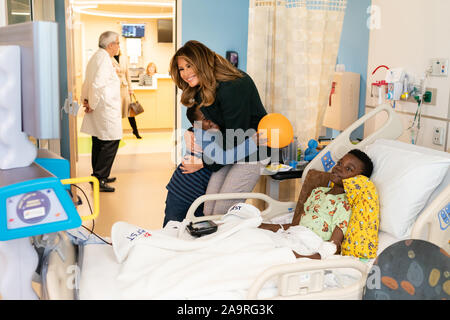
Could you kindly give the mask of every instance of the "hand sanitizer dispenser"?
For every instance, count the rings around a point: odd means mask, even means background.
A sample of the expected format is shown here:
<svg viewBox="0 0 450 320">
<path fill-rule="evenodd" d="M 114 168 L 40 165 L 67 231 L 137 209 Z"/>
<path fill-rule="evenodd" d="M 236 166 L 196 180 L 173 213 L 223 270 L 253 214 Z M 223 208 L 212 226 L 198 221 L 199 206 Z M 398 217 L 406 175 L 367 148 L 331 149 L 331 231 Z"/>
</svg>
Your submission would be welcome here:
<svg viewBox="0 0 450 320">
<path fill-rule="evenodd" d="M 323 126 L 337 130 L 344 130 L 351 124 L 358 119 L 360 86 L 360 74 L 351 72 L 335 72 L 325 114 L 323 122 Z"/>
</svg>

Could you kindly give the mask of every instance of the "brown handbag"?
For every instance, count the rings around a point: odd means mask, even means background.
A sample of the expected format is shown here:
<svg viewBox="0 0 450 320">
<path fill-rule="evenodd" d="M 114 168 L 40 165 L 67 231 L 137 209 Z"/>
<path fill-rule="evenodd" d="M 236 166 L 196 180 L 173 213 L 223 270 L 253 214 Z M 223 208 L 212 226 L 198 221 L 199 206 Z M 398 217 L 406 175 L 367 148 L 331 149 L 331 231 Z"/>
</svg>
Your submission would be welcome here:
<svg viewBox="0 0 450 320">
<path fill-rule="evenodd" d="M 131 102 L 128 107 L 130 116 L 131 116 L 132 113 L 134 113 L 134 115 L 138 115 L 144 112 L 144 108 L 142 106 L 136 99 L 135 95 L 133 94 L 131 94 Z"/>
</svg>

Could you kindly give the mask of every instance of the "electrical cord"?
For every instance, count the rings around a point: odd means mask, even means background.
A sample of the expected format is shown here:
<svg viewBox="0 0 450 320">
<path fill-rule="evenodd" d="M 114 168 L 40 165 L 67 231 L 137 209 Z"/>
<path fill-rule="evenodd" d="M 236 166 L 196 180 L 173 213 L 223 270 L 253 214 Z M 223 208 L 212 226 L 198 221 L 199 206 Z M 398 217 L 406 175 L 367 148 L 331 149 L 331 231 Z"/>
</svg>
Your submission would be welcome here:
<svg viewBox="0 0 450 320">
<path fill-rule="evenodd" d="M 95 220 L 92 220 L 92 228 L 90 229 L 83 225 L 80 225 L 84 228 L 99 239 L 105 243 L 112 246 L 112 244 L 101 237 L 94 232 L 95 224 Z M 73 186 L 80 190 L 83 194 L 88 204 L 91 214 L 93 213 L 93 212 L 89 199 L 86 194 L 82 188 L 75 184 L 73 184 Z"/>
<path fill-rule="evenodd" d="M 425 75 L 424 77 L 420 82 L 419 86 L 418 95 L 415 96 L 415 100 L 416 100 L 418 104 L 413 121 L 411 125 L 408 129 L 411 133 L 411 142 L 412 144 L 416 144 L 421 126 L 421 120 L 422 106 L 424 102 L 424 96 L 426 88 L 426 83 L 428 79 L 428 78 L 431 74 L 431 69 L 429 68 L 425 71 Z M 414 128 L 415 126 L 417 129 L 416 131 Z M 416 87 L 415 90 L 417 91 Z M 417 125 L 416 123 L 417 120 Z"/>
<path fill-rule="evenodd" d="M 416 98 L 418 105 L 413 121 L 411 125 L 408 129 L 411 133 L 411 141 L 412 145 L 417 143 L 418 136 L 421 126 L 421 113 L 422 111 L 421 106 L 423 102 L 423 97 L 418 97 L 420 98 Z M 417 131 L 413 128 L 416 126 L 417 127 Z M 417 126 L 416 123 L 416 119 L 417 121 Z"/>
</svg>

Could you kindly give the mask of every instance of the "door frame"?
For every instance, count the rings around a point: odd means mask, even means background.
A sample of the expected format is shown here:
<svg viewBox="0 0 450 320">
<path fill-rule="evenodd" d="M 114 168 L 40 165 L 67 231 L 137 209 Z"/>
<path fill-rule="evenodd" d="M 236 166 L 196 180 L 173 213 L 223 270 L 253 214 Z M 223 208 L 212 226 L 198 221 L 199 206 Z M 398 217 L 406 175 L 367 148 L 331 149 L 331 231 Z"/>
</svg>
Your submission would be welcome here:
<svg viewBox="0 0 450 320">
<path fill-rule="evenodd" d="M 66 49 L 67 71 L 67 92 L 69 103 L 77 100 L 76 97 L 75 71 L 74 67 L 75 63 L 74 58 L 74 41 L 72 21 L 73 21 L 73 9 L 70 0 L 64 0 L 65 20 L 66 22 L 65 27 Z M 76 166 L 78 159 L 78 146 L 77 119 L 76 115 L 68 114 L 69 124 L 69 137 L 70 169 L 70 174 L 72 178 L 77 177 L 77 166 Z"/>
<path fill-rule="evenodd" d="M 67 63 L 67 93 L 70 97 L 71 93 L 74 101 L 78 101 L 76 93 L 75 76 L 76 71 L 74 67 L 75 60 L 73 55 L 74 39 L 71 23 L 72 23 L 73 11 L 72 5 L 70 0 L 64 0 L 66 28 L 66 41 Z M 178 134 L 179 130 L 181 127 L 181 113 L 179 105 L 179 97 L 181 96 L 181 92 L 174 83 L 174 93 L 175 97 L 174 102 L 174 134 L 175 140 L 173 152 L 175 164 L 181 159 L 182 144 L 178 143 L 182 137 Z M 69 132 L 71 177 L 76 177 L 77 172 L 76 167 L 78 160 L 78 146 L 77 117 L 69 114 Z M 182 19 L 182 0 L 174 0 L 175 5 L 174 12 L 174 19 L 175 28 L 174 36 L 175 50 L 176 52 L 181 45 Z"/>
<path fill-rule="evenodd" d="M 181 104 L 179 103 L 181 96 L 182 91 L 178 89 L 174 83 L 175 97 L 175 101 L 174 105 L 175 109 L 175 122 L 174 139 L 175 143 L 173 153 L 174 151 L 174 156 L 175 166 L 182 158 L 182 151 L 183 147 L 182 142 L 182 127 Z M 176 29 L 175 36 L 175 53 L 182 45 L 182 0 L 175 0 L 176 11 L 175 18 Z"/>
</svg>

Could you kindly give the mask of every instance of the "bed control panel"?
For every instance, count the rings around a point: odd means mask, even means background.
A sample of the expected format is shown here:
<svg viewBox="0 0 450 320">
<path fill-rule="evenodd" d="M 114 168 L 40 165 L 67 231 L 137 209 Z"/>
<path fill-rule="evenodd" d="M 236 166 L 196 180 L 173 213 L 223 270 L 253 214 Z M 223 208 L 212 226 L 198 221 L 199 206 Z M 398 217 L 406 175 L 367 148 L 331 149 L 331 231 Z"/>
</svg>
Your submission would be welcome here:
<svg viewBox="0 0 450 320">
<path fill-rule="evenodd" d="M 6 201 L 6 207 L 7 229 L 15 229 L 33 225 L 45 224 L 46 223 L 67 220 L 67 215 L 56 195 L 54 189 L 45 189 L 9 197 Z"/>
<path fill-rule="evenodd" d="M 324 270 L 318 270 L 314 271 L 298 272 L 293 273 L 283 274 L 279 279 L 280 296 L 284 296 L 303 295 L 305 294 L 322 291 L 324 283 Z"/>
<path fill-rule="evenodd" d="M 441 230 L 445 230 L 449 227 L 450 223 L 450 203 L 448 203 L 445 207 L 438 212 L 438 217 Z"/>
<path fill-rule="evenodd" d="M 335 165 L 335 161 L 333 160 L 330 152 L 328 151 L 321 159 L 324 170 L 326 172 L 330 171 L 334 166 Z"/>
<path fill-rule="evenodd" d="M 0 241 L 5 241 L 22 238 L 79 227 L 82 221 L 78 213 L 68 192 L 58 178 L 54 177 L 46 177 L 24 181 L 0 188 Z"/>
</svg>

